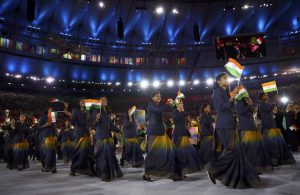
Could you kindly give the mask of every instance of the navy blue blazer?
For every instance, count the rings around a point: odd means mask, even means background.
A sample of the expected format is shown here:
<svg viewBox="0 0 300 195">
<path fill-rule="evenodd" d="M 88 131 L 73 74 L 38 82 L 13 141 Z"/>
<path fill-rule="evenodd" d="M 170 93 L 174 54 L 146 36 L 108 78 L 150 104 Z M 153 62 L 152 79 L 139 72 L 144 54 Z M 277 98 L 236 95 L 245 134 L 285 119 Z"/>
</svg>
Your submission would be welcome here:
<svg viewBox="0 0 300 195">
<path fill-rule="evenodd" d="M 261 128 L 262 130 L 267 129 L 275 128 L 277 127 L 275 121 L 273 117 L 273 115 L 272 111 L 275 106 L 275 104 L 271 104 L 266 102 L 260 101 L 258 108 L 258 115 L 261 121 Z"/>
<path fill-rule="evenodd" d="M 147 107 L 147 119 L 148 123 L 147 132 L 148 135 L 164 135 L 165 133 L 165 128 L 163 122 L 163 113 L 169 111 L 171 111 L 171 107 L 165 104 L 161 104 L 157 105 L 151 102 L 150 102 Z"/>
<path fill-rule="evenodd" d="M 137 127 L 136 123 L 134 119 L 131 122 L 128 117 L 129 116 L 125 117 L 124 121 L 124 125 L 123 132 L 124 138 L 133 138 L 137 137 Z"/>
<path fill-rule="evenodd" d="M 184 136 L 190 136 L 189 132 L 188 131 L 186 126 L 185 119 L 186 117 L 184 112 L 179 112 L 176 108 L 173 113 L 174 122 L 175 128 L 174 126 L 173 137 Z"/>
<path fill-rule="evenodd" d="M 17 143 L 21 142 L 23 139 L 27 139 L 29 132 L 29 127 L 28 125 L 24 123 L 24 124 L 19 123 L 21 122 L 17 122 L 16 125 L 16 127 L 14 131 L 15 135 L 15 137 L 14 142 Z"/>
<path fill-rule="evenodd" d="M 42 117 L 41 118 L 39 121 L 38 127 L 39 125 L 41 132 L 41 140 L 46 137 L 53 136 L 57 136 L 57 134 L 55 129 L 55 125 L 53 122 L 51 125 L 44 128 L 40 127 L 44 125 L 48 122 L 48 115 L 46 115 Z"/>
<path fill-rule="evenodd" d="M 100 118 L 97 122 L 96 119 L 96 113 L 99 111 L 93 112 L 93 118 L 94 126 L 96 130 L 95 139 L 103 139 L 110 138 L 112 137 L 111 132 L 111 131 L 115 131 L 117 132 L 118 130 L 114 124 L 113 123 L 111 119 L 111 114 L 108 112 L 103 110 L 102 109 Z"/>
<path fill-rule="evenodd" d="M 66 129 L 65 126 L 61 131 L 60 133 L 61 137 L 61 141 L 63 142 L 67 142 L 68 140 L 72 141 L 73 139 L 73 132 L 70 128 Z"/>
<path fill-rule="evenodd" d="M 213 99 L 215 109 L 217 114 L 216 121 L 216 129 L 220 128 L 233 129 L 234 127 L 234 118 L 233 114 L 234 106 L 234 101 L 230 101 L 230 96 L 224 89 L 220 87 L 215 87 L 217 88 L 214 88 L 212 97 Z"/>
<path fill-rule="evenodd" d="M 73 109 L 72 114 L 71 124 L 74 125 L 74 135 L 76 139 L 77 139 L 84 136 L 89 136 L 88 121 L 88 117 L 89 113 L 86 111 L 82 111 L 78 108 L 74 108 L 76 109 Z"/>
<path fill-rule="evenodd" d="M 251 106 L 246 103 L 247 102 L 241 101 L 237 101 L 236 106 L 236 110 L 238 118 L 238 130 L 241 131 L 252 131 L 256 130 L 256 126 L 254 121 L 253 114 L 251 110 Z"/>
<path fill-rule="evenodd" d="M 200 120 L 201 128 L 200 137 L 205 136 L 213 135 L 213 129 L 214 131 L 213 124 L 213 119 L 211 115 L 206 113 L 201 113 Z"/>
</svg>

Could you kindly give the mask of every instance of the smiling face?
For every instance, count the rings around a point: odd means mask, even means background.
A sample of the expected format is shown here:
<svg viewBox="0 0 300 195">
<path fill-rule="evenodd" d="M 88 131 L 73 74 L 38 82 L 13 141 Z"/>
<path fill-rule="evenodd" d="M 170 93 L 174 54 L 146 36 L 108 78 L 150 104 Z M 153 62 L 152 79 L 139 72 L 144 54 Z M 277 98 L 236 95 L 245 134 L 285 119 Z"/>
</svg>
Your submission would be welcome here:
<svg viewBox="0 0 300 195">
<path fill-rule="evenodd" d="M 155 95 L 152 97 L 153 104 L 154 103 L 160 103 L 161 101 L 161 94 L 159 93 Z"/>
</svg>

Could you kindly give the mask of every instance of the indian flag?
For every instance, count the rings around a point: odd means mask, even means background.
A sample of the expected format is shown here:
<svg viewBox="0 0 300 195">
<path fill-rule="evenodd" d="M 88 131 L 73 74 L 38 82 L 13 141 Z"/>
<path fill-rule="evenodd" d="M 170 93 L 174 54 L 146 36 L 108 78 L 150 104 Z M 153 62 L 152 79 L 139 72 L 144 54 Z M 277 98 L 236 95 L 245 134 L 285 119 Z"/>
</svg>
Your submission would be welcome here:
<svg viewBox="0 0 300 195">
<path fill-rule="evenodd" d="M 6 109 L 4 112 L 5 116 L 9 116 L 10 112 L 10 110 Z"/>
<path fill-rule="evenodd" d="M 134 114 L 136 110 L 136 106 L 133 106 L 130 110 L 129 116 L 130 114 L 130 116 Z"/>
<path fill-rule="evenodd" d="M 263 83 L 262 86 L 264 93 L 273 92 L 273 91 L 277 91 L 277 86 L 275 81 L 270 81 L 272 82 Z"/>
<path fill-rule="evenodd" d="M 240 84 L 238 91 L 239 89 L 237 96 L 236 94 L 235 99 L 239 100 L 239 101 L 243 99 L 245 97 L 249 97 L 249 95 L 246 89 L 241 85 Z"/>
<path fill-rule="evenodd" d="M 11 118 L 10 117 L 6 117 L 5 119 L 5 123 L 8 124 L 12 123 L 11 122 Z"/>
<path fill-rule="evenodd" d="M 231 58 L 229 58 L 229 60 L 227 64 L 225 64 L 225 69 L 232 75 L 238 78 L 240 78 L 244 69 L 244 66 L 240 65 L 237 61 Z"/>
<path fill-rule="evenodd" d="M 185 98 L 184 94 L 179 91 L 178 92 L 176 99 L 181 99 Z"/>
<path fill-rule="evenodd" d="M 51 125 L 51 123 L 55 123 L 56 121 L 57 116 L 57 112 L 48 112 L 48 121 Z"/>
<path fill-rule="evenodd" d="M 60 100 L 55 98 L 53 98 L 49 99 L 49 102 L 52 103 L 56 102 L 60 102 Z"/>
<path fill-rule="evenodd" d="M 32 119 L 32 123 L 35 124 L 39 123 L 38 122 L 38 119 L 34 117 Z"/>
<path fill-rule="evenodd" d="M 85 102 L 85 106 L 86 110 L 90 110 L 93 106 L 96 108 L 101 109 L 101 104 L 100 99 L 85 99 L 84 102 Z"/>
</svg>

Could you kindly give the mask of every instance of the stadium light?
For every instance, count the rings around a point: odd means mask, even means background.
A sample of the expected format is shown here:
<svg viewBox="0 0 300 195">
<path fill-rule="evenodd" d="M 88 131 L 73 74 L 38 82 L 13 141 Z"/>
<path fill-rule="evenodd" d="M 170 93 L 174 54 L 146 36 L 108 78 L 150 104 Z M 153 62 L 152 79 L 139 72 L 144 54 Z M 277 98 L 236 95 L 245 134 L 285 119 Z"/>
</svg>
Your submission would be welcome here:
<svg viewBox="0 0 300 195">
<path fill-rule="evenodd" d="M 184 86 L 185 85 L 185 81 L 184 80 L 180 80 L 179 83 L 180 86 Z"/>
<path fill-rule="evenodd" d="M 197 79 L 193 81 L 194 86 L 195 85 L 197 85 L 201 82 Z"/>
<path fill-rule="evenodd" d="M 54 82 L 55 80 L 55 79 L 51 77 L 48 77 L 44 80 L 46 80 L 46 82 L 50 84 Z"/>
<path fill-rule="evenodd" d="M 158 88 L 160 86 L 160 82 L 157 80 L 155 80 L 152 84 L 152 85 L 154 88 Z"/>
<path fill-rule="evenodd" d="M 284 97 L 281 97 L 280 101 L 284 104 L 288 103 L 289 102 L 289 98 L 286 96 L 282 96 Z"/>
<path fill-rule="evenodd" d="M 104 2 L 102 1 L 99 2 L 99 7 L 102 8 L 106 7 L 105 6 Z"/>
<path fill-rule="evenodd" d="M 174 81 L 172 80 L 168 80 L 167 83 L 168 88 L 169 87 L 173 87 L 174 85 Z"/>
<path fill-rule="evenodd" d="M 128 84 L 126 84 L 130 87 L 134 85 L 133 84 L 132 82 L 128 82 Z"/>
<path fill-rule="evenodd" d="M 164 13 L 164 8 L 161 6 L 160 6 L 156 8 L 155 12 L 159 15 L 163 13 Z"/>
<path fill-rule="evenodd" d="M 206 84 L 208 85 L 212 85 L 214 82 L 215 81 L 211 78 L 210 78 L 206 80 Z"/>
<path fill-rule="evenodd" d="M 149 84 L 150 83 L 146 80 L 142 80 L 144 81 L 141 81 L 140 86 L 143 90 L 144 89 L 148 88 Z"/>
</svg>

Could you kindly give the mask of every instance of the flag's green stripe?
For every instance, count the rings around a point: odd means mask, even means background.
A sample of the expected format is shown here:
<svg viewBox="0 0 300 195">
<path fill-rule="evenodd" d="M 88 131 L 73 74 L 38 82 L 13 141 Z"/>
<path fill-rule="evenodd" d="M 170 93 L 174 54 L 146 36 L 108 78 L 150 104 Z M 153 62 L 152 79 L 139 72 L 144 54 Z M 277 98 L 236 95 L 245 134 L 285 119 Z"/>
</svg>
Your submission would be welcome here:
<svg viewBox="0 0 300 195">
<path fill-rule="evenodd" d="M 238 78 L 242 77 L 241 76 L 241 74 L 237 71 L 236 70 L 231 68 L 227 66 L 225 66 L 226 70 L 232 75 Z"/>
<path fill-rule="evenodd" d="M 270 88 L 268 89 L 264 89 L 264 92 L 267 93 L 275 91 L 277 91 L 277 88 Z"/>
</svg>

